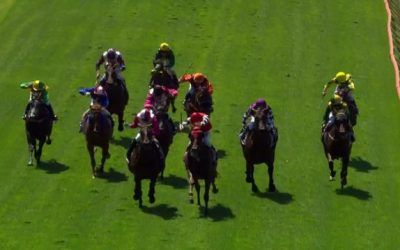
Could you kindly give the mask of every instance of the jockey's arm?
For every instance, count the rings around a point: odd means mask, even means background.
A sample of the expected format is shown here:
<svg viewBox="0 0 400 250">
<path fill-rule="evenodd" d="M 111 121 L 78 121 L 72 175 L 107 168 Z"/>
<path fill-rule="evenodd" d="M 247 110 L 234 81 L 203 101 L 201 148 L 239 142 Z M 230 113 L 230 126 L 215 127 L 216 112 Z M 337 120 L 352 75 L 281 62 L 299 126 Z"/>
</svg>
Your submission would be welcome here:
<svg viewBox="0 0 400 250">
<path fill-rule="evenodd" d="M 97 72 L 100 68 L 100 64 L 101 65 L 105 62 L 104 55 L 102 54 L 98 61 L 96 63 L 95 68 Z"/>
<path fill-rule="evenodd" d="M 180 83 L 189 82 L 191 85 L 193 80 L 193 75 L 191 74 L 185 74 L 181 76 L 178 81 Z"/>
<path fill-rule="evenodd" d="M 83 88 L 79 90 L 79 93 L 82 95 L 91 95 L 91 92 L 92 94 L 95 88 L 93 87 L 91 88 Z"/>
<path fill-rule="evenodd" d="M 20 84 L 20 88 L 24 89 L 28 89 L 28 88 L 32 90 L 32 88 L 33 82 L 24 82 Z"/>
<path fill-rule="evenodd" d="M 175 57 L 173 52 L 171 50 L 168 56 L 168 59 L 169 63 L 168 67 L 173 67 L 175 64 Z"/>
<path fill-rule="evenodd" d="M 353 80 L 349 80 L 349 82 L 348 87 L 350 91 L 353 91 L 355 89 L 355 85 Z"/>
<path fill-rule="evenodd" d="M 323 92 L 322 91 L 323 96 L 325 96 L 329 87 L 333 84 L 336 83 L 336 78 L 334 78 L 332 79 L 324 85 Z"/>
<path fill-rule="evenodd" d="M 121 54 L 117 57 L 117 61 L 120 67 L 120 70 L 123 71 L 124 71 L 126 67 L 125 64 L 124 59 L 123 59 Z"/>
<path fill-rule="evenodd" d="M 325 111 L 323 118 L 323 123 L 326 123 L 328 121 L 329 115 L 331 111 L 331 109 L 329 105 L 328 105 Z"/>
<path fill-rule="evenodd" d="M 134 119 L 135 120 L 133 120 L 129 126 L 131 127 L 129 128 L 137 128 L 139 123 L 139 119 L 136 115 Z"/>
</svg>

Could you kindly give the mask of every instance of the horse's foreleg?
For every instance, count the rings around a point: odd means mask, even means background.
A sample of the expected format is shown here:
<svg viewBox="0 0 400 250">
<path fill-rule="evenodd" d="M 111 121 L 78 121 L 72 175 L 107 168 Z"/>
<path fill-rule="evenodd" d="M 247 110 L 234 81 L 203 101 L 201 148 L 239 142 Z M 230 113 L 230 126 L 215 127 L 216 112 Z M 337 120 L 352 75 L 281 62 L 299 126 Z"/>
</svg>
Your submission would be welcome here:
<svg viewBox="0 0 400 250">
<path fill-rule="evenodd" d="M 88 143 L 87 144 L 87 149 L 89 153 L 91 164 L 92 173 L 92 177 L 95 178 L 96 176 L 95 166 L 96 166 L 94 151 L 94 145 L 92 145 Z"/>
<path fill-rule="evenodd" d="M 29 158 L 28 165 L 31 166 L 33 165 L 33 158 L 35 149 L 35 145 L 30 143 L 28 145 Z"/>
<path fill-rule="evenodd" d="M 133 181 L 135 181 L 134 194 L 133 199 L 135 200 L 139 200 L 139 207 L 142 207 L 142 195 L 141 184 L 141 180 L 140 178 L 135 176 L 135 180 Z"/>
<path fill-rule="evenodd" d="M 194 202 L 193 197 L 193 193 L 194 181 L 193 177 L 188 169 L 186 169 L 188 177 L 189 191 L 188 196 L 189 194 L 189 201 L 192 205 Z"/>
<path fill-rule="evenodd" d="M 118 131 L 123 131 L 124 129 L 124 116 L 123 112 L 124 111 L 120 112 L 116 115 L 118 115 Z"/>
<path fill-rule="evenodd" d="M 273 162 L 267 162 L 268 167 L 269 183 L 268 191 L 271 192 L 275 192 L 276 190 L 276 189 L 273 178 L 274 165 Z"/>
<path fill-rule="evenodd" d="M 210 180 L 206 179 L 205 182 L 205 189 L 204 198 L 205 204 L 204 215 L 207 216 L 208 212 L 208 205 L 209 197 L 210 183 L 211 185 Z"/>
<path fill-rule="evenodd" d="M 110 158 L 109 149 L 109 144 L 107 143 L 106 145 L 102 147 L 102 156 L 101 163 L 99 171 L 101 173 L 105 172 L 104 171 L 104 167 L 106 159 Z"/>
<path fill-rule="evenodd" d="M 341 187 L 343 190 L 343 188 L 347 183 L 347 172 L 349 161 L 349 156 L 345 156 L 342 158 L 342 162 L 341 179 Z"/>
<path fill-rule="evenodd" d="M 256 186 L 255 181 L 253 176 L 254 170 L 254 165 L 246 161 L 246 182 L 252 184 L 252 191 L 256 193 L 257 191 L 258 193 L 258 187 Z"/>
<path fill-rule="evenodd" d="M 201 205 L 200 198 L 200 185 L 198 181 L 198 179 L 194 178 L 193 177 L 194 181 L 194 185 L 196 190 L 197 196 L 197 203 L 199 207 Z"/>
<path fill-rule="evenodd" d="M 39 143 L 38 148 L 35 152 L 35 156 L 37 164 L 38 166 L 40 163 L 40 161 L 42 153 L 43 146 L 45 142 L 45 140 L 40 140 Z"/>
<path fill-rule="evenodd" d="M 155 190 L 156 178 L 151 178 L 150 181 L 149 187 L 149 191 L 148 195 L 149 197 L 149 201 L 150 203 L 154 203 L 155 201 Z"/>
</svg>

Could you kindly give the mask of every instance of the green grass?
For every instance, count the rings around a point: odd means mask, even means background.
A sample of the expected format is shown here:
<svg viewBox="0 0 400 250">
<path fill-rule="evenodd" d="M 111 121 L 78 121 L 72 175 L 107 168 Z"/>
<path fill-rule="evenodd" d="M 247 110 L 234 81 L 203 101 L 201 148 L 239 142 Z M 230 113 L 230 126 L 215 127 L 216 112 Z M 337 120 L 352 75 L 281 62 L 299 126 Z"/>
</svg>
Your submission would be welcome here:
<svg viewBox="0 0 400 250">
<path fill-rule="evenodd" d="M 384 6 L 382 1 L 311 0 L 307 1 L 181 1 L 4 1 L 0 3 L 0 59 L 1 77 L 0 140 L 0 249 L 155 249 L 258 249 L 262 248 L 281 249 L 394 249 L 399 246 L 400 196 L 400 175 L 398 169 L 400 141 L 400 122 L 399 103 L 396 95 L 393 68 L 389 59 Z M 111 46 L 121 50 L 127 62 L 125 76 L 132 98 L 126 112 L 128 119 L 139 110 L 145 98 L 152 57 L 161 41 L 167 41 L 172 45 L 177 58 L 177 73 L 203 71 L 215 85 L 212 142 L 227 155 L 219 161 L 218 195 L 211 195 L 209 218 L 203 218 L 197 207 L 188 203 L 182 157 L 188 137 L 183 134 L 176 135 L 167 163 L 168 182 L 156 186 L 156 203 L 140 210 L 132 199 L 133 179 L 124 162 L 125 144 L 137 131 L 116 132 L 111 149 L 112 158 L 105 163 L 110 179 L 91 179 L 89 159 L 83 136 L 77 133 L 80 117 L 90 100 L 77 94 L 78 87 L 93 85 L 95 74 L 94 65 L 101 52 Z M 323 85 L 339 70 L 352 72 L 356 82 L 356 96 L 361 113 L 356 130 L 357 140 L 353 148 L 348 189 L 340 193 L 338 181 L 328 182 L 327 165 L 319 138 L 321 117 L 327 100 L 320 97 Z M 237 138 L 242 114 L 250 103 L 259 97 L 265 97 L 273 108 L 280 134 L 277 150 L 275 179 L 279 194 L 255 196 L 244 181 L 244 164 Z M 18 87 L 19 82 L 42 78 L 50 85 L 50 97 L 60 121 L 54 127 L 53 145 L 44 147 L 43 164 L 40 168 L 27 167 L 27 149 L 21 116 L 29 94 Z M 263 193 L 267 185 L 266 168 L 260 165 L 256 170 L 256 180 Z M 181 89 L 179 100 L 183 99 L 186 86 Z M 172 117 L 179 121 L 179 112 Z"/>
</svg>

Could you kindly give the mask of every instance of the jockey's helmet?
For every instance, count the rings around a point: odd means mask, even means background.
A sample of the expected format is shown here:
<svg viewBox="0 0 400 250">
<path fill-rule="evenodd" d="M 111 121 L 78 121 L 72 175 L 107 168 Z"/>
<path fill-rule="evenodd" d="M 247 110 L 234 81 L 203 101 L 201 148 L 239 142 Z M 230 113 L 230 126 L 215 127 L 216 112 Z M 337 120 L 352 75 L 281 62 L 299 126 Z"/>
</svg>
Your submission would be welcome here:
<svg viewBox="0 0 400 250">
<path fill-rule="evenodd" d="M 191 114 L 190 119 L 190 123 L 193 124 L 201 123 L 203 121 L 203 117 L 205 114 L 199 112 L 195 112 Z"/>
<path fill-rule="evenodd" d="M 338 83 L 342 83 L 346 81 L 347 79 L 346 74 L 343 72 L 338 72 L 335 77 L 335 78 Z"/>
<path fill-rule="evenodd" d="M 267 104 L 265 100 L 261 98 L 260 98 L 255 102 L 254 107 L 254 109 L 263 108 L 263 109 L 267 108 Z"/>
<path fill-rule="evenodd" d="M 159 50 L 162 51 L 169 51 L 170 49 L 170 47 L 168 43 L 163 42 L 163 43 L 160 44 L 160 46 Z"/>
<path fill-rule="evenodd" d="M 205 78 L 204 74 L 200 73 L 196 73 L 193 75 L 193 79 L 196 84 L 201 84 L 205 79 Z"/>
<path fill-rule="evenodd" d="M 116 50 L 113 48 L 109 48 L 107 51 L 107 59 L 110 60 L 114 60 L 116 57 Z"/>
<path fill-rule="evenodd" d="M 146 108 L 144 109 L 140 112 L 139 117 L 140 123 L 144 124 L 148 124 L 152 122 L 151 121 L 154 119 L 154 115 L 153 113 L 150 109 Z"/>
<path fill-rule="evenodd" d="M 32 85 L 33 90 L 36 91 L 41 91 L 47 89 L 47 87 L 45 83 L 39 80 L 35 80 Z"/>
</svg>

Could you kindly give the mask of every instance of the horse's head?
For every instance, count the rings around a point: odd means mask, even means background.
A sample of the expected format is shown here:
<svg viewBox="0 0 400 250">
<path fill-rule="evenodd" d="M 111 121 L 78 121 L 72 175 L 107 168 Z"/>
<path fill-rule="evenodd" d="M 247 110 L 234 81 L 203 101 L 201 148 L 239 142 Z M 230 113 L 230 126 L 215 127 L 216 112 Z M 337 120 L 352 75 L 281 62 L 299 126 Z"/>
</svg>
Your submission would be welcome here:
<svg viewBox="0 0 400 250">
<path fill-rule="evenodd" d="M 115 83 L 117 79 L 117 74 L 116 70 L 115 65 L 111 64 L 112 63 L 108 63 L 106 64 L 106 68 L 105 75 L 106 83 L 111 84 Z"/>
<path fill-rule="evenodd" d="M 151 133 L 150 135 L 151 130 L 150 128 L 151 124 L 144 124 L 140 127 L 140 131 L 141 143 L 144 144 L 149 144 L 152 140 Z"/>
<path fill-rule="evenodd" d="M 30 120 L 39 120 L 48 117 L 48 111 L 45 106 L 46 104 L 39 98 L 35 98 L 31 100 L 28 111 L 27 115 L 27 119 Z"/>
<path fill-rule="evenodd" d="M 335 116 L 335 120 L 333 125 L 332 127 L 332 131 L 334 135 L 334 137 L 345 137 L 347 134 L 349 130 L 349 124 L 348 117 L 345 112 L 338 112 Z"/>
<path fill-rule="evenodd" d="M 265 123 L 265 117 L 264 109 L 258 109 L 254 110 L 254 129 L 257 130 L 266 130 L 267 128 L 266 124 Z"/>
</svg>

